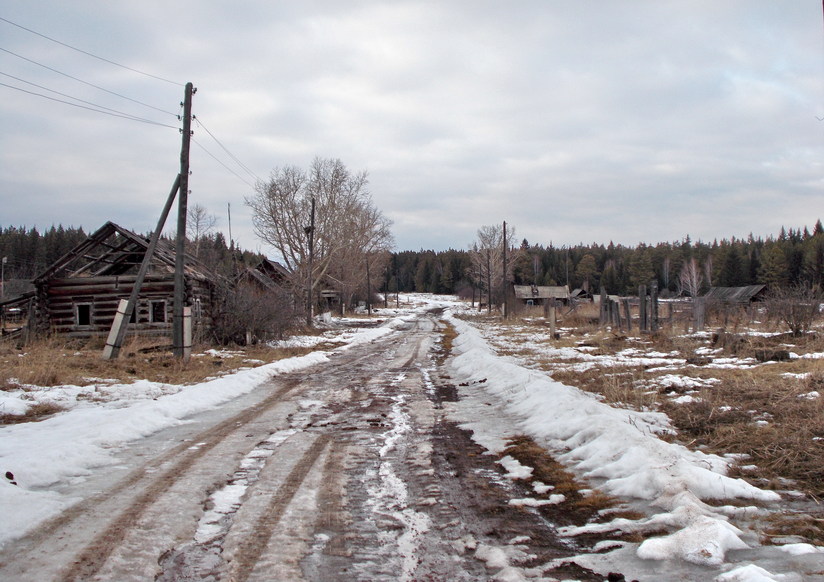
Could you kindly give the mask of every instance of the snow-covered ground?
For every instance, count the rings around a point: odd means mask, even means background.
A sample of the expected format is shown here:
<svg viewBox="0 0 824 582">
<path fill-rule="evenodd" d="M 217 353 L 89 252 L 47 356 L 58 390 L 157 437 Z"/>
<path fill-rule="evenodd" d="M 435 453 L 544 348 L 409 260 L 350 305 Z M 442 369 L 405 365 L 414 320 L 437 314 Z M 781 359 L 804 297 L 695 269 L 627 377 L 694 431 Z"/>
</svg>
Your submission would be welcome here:
<svg viewBox="0 0 824 582">
<path fill-rule="evenodd" d="M 729 459 L 690 450 L 658 438 L 672 429 L 666 416 L 657 412 L 638 412 L 611 407 L 592 395 L 552 380 L 546 373 L 528 368 L 511 357 L 500 357 L 478 328 L 458 316 L 466 307 L 452 298 L 410 295 L 401 297 L 406 306 L 376 310 L 383 322 L 378 328 L 349 327 L 326 333 L 322 338 L 291 338 L 288 344 L 308 346 L 321 341 L 340 344 L 338 349 L 373 340 L 407 326 L 418 311 L 435 307 L 447 308 L 445 317 L 460 334 L 454 343 L 450 374 L 461 384 L 461 401 L 452 407 L 451 416 L 473 431 L 475 440 L 495 454 L 503 450 L 506 437 L 527 433 L 578 474 L 608 493 L 634 501 L 648 513 L 645 518 L 632 521 L 624 519 L 562 530 L 570 538 L 590 532 L 658 532 L 639 544 L 617 540 L 598 547 L 605 552 L 572 557 L 573 561 L 597 571 L 623 571 L 628 579 L 663 580 L 682 565 L 691 572 L 703 572 L 704 578 L 726 581 L 803 580 L 802 572 L 824 572 L 824 548 L 797 543 L 761 548 L 757 533 L 748 527 L 750 519 L 780 502 L 779 495 L 726 475 Z M 274 375 L 310 367 L 329 358 L 331 351 L 319 351 L 261 366 L 249 361 L 249 368 L 196 385 L 174 386 L 144 381 L 123 385 L 100 380 L 84 387 L 69 386 L 0 393 L 0 405 L 8 412 L 21 413 L 35 401 L 57 401 L 67 410 L 44 421 L 0 427 L 0 471 L 13 473 L 16 484 L 0 479 L 0 543 L 19 536 L 74 502 L 51 487 L 61 482 L 81 480 L 113 462 L 112 452 L 128 443 L 186 421 L 187 417 L 244 395 Z M 646 360 L 645 365 L 664 368 L 674 364 L 671 354 L 638 354 L 626 350 L 612 357 L 616 362 Z M 597 355 L 560 350 L 546 355 L 582 370 Z M 501 460 L 513 479 L 531 470 L 508 457 Z M 538 507 L 543 500 L 524 498 L 511 500 L 511 504 Z M 675 386 L 686 380 L 674 373 L 657 379 Z M 554 495 L 549 502 L 564 501 Z"/>
</svg>

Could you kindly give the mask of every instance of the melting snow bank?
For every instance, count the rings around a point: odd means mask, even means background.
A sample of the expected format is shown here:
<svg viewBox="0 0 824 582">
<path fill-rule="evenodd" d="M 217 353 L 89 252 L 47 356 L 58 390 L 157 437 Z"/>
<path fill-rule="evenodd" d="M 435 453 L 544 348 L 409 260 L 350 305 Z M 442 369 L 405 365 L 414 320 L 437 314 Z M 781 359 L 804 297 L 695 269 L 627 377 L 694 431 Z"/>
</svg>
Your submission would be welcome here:
<svg viewBox="0 0 824 582">
<path fill-rule="evenodd" d="M 592 554 L 574 558 L 580 565 L 595 569 L 623 564 L 627 575 L 644 580 L 661 580 L 662 568 L 671 575 L 670 567 L 688 562 L 699 566 L 686 569 L 699 573 L 695 579 L 706 579 L 714 569 L 720 580 L 801 580 L 796 573 L 772 574 L 755 565 L 733 569 L 737 564 L 726 563 L 728 552 L 737 551 L 751 561 L 763 556 L 749 556 L 759 544 L 756 533 L 743 531 L 730 522 L 731 518 L 743 518 L 766 510 L 755 507 L 710 506 L 701 500 L 742 499 L 768 503 L 780 500 L 778 493 L 760 489 L 743 480 L 727 477 L 728 462 L 721 457 L 688 450 L 683 446 L 663 441 L 657 435 L 671 432 L 668 417 L 659 413 L 645 413 L 613 408 L 582 391 L 559 383 L 538 372 L 528 370 L 496 355 L 473 326 L 448 314 L 449 319 L 459 333 L 453 344 L 456 354 L 451 363 L 458 381 L 467 381 L 497 402 L 494 406 L 517 420 L 518 429 L 555 451 L 563 451 L 557 458 L 580 474 L 599 482 L 602 489 L 613 495 L 641 499 L 658 512 L 642 520 L 616 519 L 610 522 L 562 529 L 560 534 L 570 536 L 591 533 L 625 532 L 652 535 L 663 530 L 672 532 L 664 536 L 651 537 L 639 545 L 616 542 L 610 546 L 619 548 L 608 554 Z M 491 450 L 500 450 L 500 428 L 491 427 L 491 434 L 477 434 L 475 438 Z M 781 572 L 802 562 L 775 559 L 773 548 L 764 548 L 762 553 L 772 554 L 767 562 Z M 647 563 L 635 559 L 639 572 L 632 572 L 630 551 Z M 824 565 L 819 560 L 818 567 L 808 571 L 824 570 Z M 808 560 L 804 568 L 816 563 Z M 471 428 L 476 429 L 482 424 L 474 423 Z M 650 577 L 644 575 L 653 566 Z M 678 576 L 670 579 L 694 579 Z"/>
</svg>

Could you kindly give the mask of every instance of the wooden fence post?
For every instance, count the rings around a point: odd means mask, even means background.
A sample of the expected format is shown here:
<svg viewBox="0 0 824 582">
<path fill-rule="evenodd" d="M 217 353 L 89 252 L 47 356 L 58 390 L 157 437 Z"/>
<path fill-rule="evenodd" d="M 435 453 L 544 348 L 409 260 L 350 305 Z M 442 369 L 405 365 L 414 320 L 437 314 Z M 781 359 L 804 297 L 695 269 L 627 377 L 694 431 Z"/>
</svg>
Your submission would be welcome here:
<svg viewBox="0 0 824 582">
<path fill-rule="evenodd" d="M 639 298 L 639 332 L 644 333 L 649 331 L 648 322 L 647 304 L 646 289 L 646 285 L 640 285 L 638 290 Z"/>
<path fill-rule="evenodd" d="M 658 331 L 659 323 L 658 298 L 658 285 L 657 281 L 651 282 L 650 293 L 650 328 L 653 333 Z"/>
<path fill-rule="evenodd" d="M 604 326 L 608 321 L 607 317 L 608 315 L 608 308 L 607 304 L 608 298 L 605 288 L 602 286 L 600 289 L 599 321 L 599 326 Z"/>
<path fill-rule="evenodd" d="M 627 324 L 627 330 L 630 334 L 632 330 L 632 321 L 631 310 L 629 300 L 629 298 L 625 297 L 622 300 L 624 311 L 625 316 Z"/>
<path fill-rule="evenodd" d="M 703 331 L 704 327 L 705 319 L 705 302 L 703 296 L 698 298 L 694 298 L 694 332 Z"/>
</svg>

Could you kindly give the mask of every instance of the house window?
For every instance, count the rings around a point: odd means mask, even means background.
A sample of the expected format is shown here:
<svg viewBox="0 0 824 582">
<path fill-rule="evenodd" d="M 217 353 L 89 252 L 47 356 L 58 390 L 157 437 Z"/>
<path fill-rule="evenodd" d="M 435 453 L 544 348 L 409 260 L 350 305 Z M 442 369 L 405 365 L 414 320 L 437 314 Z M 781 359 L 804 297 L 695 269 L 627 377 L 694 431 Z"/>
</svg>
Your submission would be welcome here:
<svg viewBox="0 0 824 582">
<path fill-rule="evenodd" d="M 150 321 L 153 323 L 166 323 L 166 301 L 152 301 L 151 304 L 150 317 L 151 317 Z"/>
<path fill-rule="evenodd" d="M 81 326 L 91 326 L 91 304 L 76 304 L 76 325 Z"/>
</svg>

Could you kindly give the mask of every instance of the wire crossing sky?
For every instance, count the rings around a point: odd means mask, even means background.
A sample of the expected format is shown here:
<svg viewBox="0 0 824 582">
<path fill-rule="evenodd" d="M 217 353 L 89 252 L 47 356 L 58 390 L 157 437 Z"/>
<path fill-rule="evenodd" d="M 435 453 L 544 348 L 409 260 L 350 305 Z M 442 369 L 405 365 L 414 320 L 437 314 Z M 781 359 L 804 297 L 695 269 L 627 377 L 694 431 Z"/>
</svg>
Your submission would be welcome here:
<svg viewBox="0 0 824 582">
<path fill-rule="evenodd" d="M 467 248 L 480 226 L 506 222 L 531 243 L 560 246 L 586 242 L 628 244 L 770 235 L 786 228 L 811 227 L 824 213 L 824 175 L 824 18 L 819 0 L 638 1 L 617 2 L 548 0 L 424 2 L 334 1 L 229 4 L 212 0 L 126 3 L 9 0 L 0 13 L 0 224 L 48 227 L 55 223 L 95 229 L 109 219 L 141 233 L 152 229 L 180 163 L 179 109 L 185 81 L 195 84 L 191 200 L 218 216 L 218 228 L 227 231 L 226 207 L 231 203 L 233 236 L 242 247 L 270 251 L 254 237 L 245 197 L 278 166 L 309 167 L 314 157 L 338 158 L 352 171 L 368 170 L 373 201 L 392 222 L 398 250 Z"/>
</svg>

